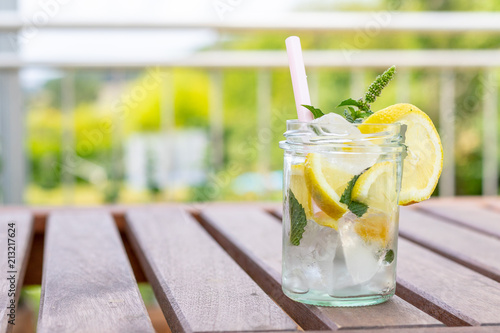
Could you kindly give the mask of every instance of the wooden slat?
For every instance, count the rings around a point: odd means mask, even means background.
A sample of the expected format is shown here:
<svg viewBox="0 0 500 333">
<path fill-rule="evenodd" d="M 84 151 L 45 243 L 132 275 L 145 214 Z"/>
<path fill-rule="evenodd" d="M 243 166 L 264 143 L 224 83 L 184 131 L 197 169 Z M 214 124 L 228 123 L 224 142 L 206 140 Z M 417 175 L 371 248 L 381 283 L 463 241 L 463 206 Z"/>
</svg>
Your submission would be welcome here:
<svg viewBox="0 0 500 333">
<path fill-rule="evenodd" d="M 2 277 L 0 280 L 0 332 L 12 332 L 13 326 L 8 321 L 14 319 L 14 324 L 16 323 L 15 318 L 10 317 L 11 309 L 11 300 L 14 300 L 14 305 L 17 309 L 17 301 L 18 301 L 29 256 L 30 249 L 33 236 L 33 222 L 32 215 L 25 211 L 19 212 L 0 212 L 0 270 Z M 8 249 L 8 243 L 12 244 L 13 239 L 15 247 L 15 262 L 8 262 L 8 254 L 12 249 Z M 9 233 L 9 223 L 15 223 L 15 236 Z M 14 283 L 15 287 L 11 289 L 11 280 L 7 280 L 13 275 L 14 277 Z M 15 288 L 14 296 L 12 293 Z M 7 241 L 10 237 L 11 241 Z"/>
<path fill-rule="evenodd" d="M 56 212 L 49 216 L 45 238 L 41 301 L 37 331 L 42 332 L 154 332 L 153 328 L 140 294 L 117 229 L 110 215 L 100 211 L 69 210 Z"/>
<path fill-rule="evenodd" d="M 398 288 L 397 293 L 414 304 L 437 317 L 448 325 L 500 325 L 500 284 L 482 275 L 407 240 L 400 238 L 398 250 Z M 427 228 L 423 224 L 420 228 Z"/>
<path fill-rule="evenodd" d="M 363 330 L 349 330 L 348 333 L 496 333 L 500 332 L 500 328 L 497 326 L 473 327 L 431 327 L 409 328 L 404 328 L 377 330 L 369 330 L 371 331 Z M 324 332 L 315 332 L 318 333 L 326 333 Z M 313 333 L 312 331 L 307 333 Z"/>
<path fill-rule="evenodd" d="M 173 332 L 199 332 L 297 330 L 297 326 L 232 259 L 224 251 L 190 215 L 178 209 L 133 209 L 127 215 L 127 233 L 151 284 L 162 309 Z"/>
<path fill-rule="evenodd" d="M 421 210 L 441 219 L 455 223 L 485 234 L 494 236 L 500 240 L 500 213 L 482 206 L 470 205 L 452 205 L 454 206 L 446 205 L 439 206 L 431 205 L 422 205 Z"/>
<path fill-rule="evenodd" d="M 342 328 L 369 328 L 437 325 L 442 325 L 441 323 L 396 296 L 391 300 L 383 304 L 371 307 L 359 308 L 335 308 L 310 306 L 295 302 L 286 297 L 281 290 L 281 239 L 282 235 L 281 226 L 274 217 L 256 208 L 246 208 L 233 206 L 232 208 L 220 207 L 208 207 L 202 210 L 200 217 L 201 222 L 225 248 L 274 299 L 283 308 L 305 329 L 317 329 L 318 324 L 322 321 L 324 326 L 331 329 Z"/>
<path fill-rule="evenodd" d="M 486 206 L 491 209 L 496 210 L 494 211 L 500 212 L 500 197 L 495 197 L 497 198 L 486 200 Z"/>
<path fill-rule="evenodd" d="M 462 264 L 495 280 L 500 282 L 500 261 L 499 257 L 500 249 L 500 240 L 448 222 L 444 222 L 439 219 L 417 211 L 403 208 L 400 214 L 400 234 L 404 237 L 433 250 L 438 253 Z"/>
</svg>

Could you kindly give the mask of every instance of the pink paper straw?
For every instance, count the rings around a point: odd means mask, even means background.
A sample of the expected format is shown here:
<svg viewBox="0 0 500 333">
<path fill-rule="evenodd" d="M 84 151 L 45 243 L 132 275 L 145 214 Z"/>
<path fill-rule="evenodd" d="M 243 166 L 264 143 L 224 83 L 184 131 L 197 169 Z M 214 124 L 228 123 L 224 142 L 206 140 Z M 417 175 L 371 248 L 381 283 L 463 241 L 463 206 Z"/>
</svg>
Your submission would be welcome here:
<svg viewBox="0 0 500 333">
<path fill-rule="evenodd" d="M 286 38 L 286 46 L 288 57 L 292 83 L 296 106 L 299 121 L 307 122 L 313 120 L 313 116 L 311 112 L 301 105 L 311 105 L 310 97 L 308 87 L 307 80 L 300 41 L 299 37 L 293 36 Z"/>
</svg>

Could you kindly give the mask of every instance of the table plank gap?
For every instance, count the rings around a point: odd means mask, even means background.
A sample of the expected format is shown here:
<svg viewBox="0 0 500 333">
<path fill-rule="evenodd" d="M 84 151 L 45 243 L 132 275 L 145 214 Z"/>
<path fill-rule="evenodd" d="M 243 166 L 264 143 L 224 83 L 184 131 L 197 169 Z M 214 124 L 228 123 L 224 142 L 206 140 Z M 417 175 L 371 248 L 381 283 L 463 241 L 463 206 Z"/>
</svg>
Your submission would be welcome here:
<svg viewBox="0 0 500 333">
<path fill-rule="evenodd" d="M 278 331 L 294 331 L 298 329 L 297 324 L 276 305 L 264 292 L 233 260 L 187 212 L 179 209 L 130 209 L 126 216 L 126 232 L 149 280 L 170 327 L 173 332 Z"/>
<path fill-rule="evenodd" d="M 283 213 L 282 208 L 275 208 L 277 209 L 272 209 L 264 210 L 264 211 L 279 220 L 277 221 L 279 222 L 281 221 L 283 217 Z"/>
<path fill-rule="evenodd" d="M 337 330 L 338 326 L 328 318 L 321 313 L 317 308 L 306 304 L 295 302 L 285 296 L 281 290 L 280 278 L 278 273 L 274 271 L 263 262 L 259 262 L 259 258 L 255 257 L 253 253 L 245 251 L 244 246 L 240 246 L 237 240 L 229 239 L 218 230 L 211 222 L 206 220 L 202 215 L 195 214 L 195 216 L 201 224 L 208 232 L 224 249 L 245 271 L 254 281 L 283 309 L 305 330 Z"/>
<path fill-rule="evenodd" d="M 450 255 L 450 251 L 444 251 L 436 246 L 431 246 L 428 241 L 429 238 L 436 237 L 436 235 L 451 235 L 444 230 L 435 231 L 437 230 L 430 231 L 431 227 L 434 227 L 441 222 L 432 221 L 431 226 L 421 224 L 421 220 L 414 226 L 420 230 L 425 230 L 430 233 L 429 237 L 414 238 L 418 234 L 418 230 L 412 230 L 407 232 L 401 231 L 401 229 L 406 230 L 406 220 L 410 215 L 415 216 L 422 213 L 412 208 L 404 207 L 401 214 L 403 220 L 401 224 L 400 234 L 411 241 L 443 256 L 472 269 L 479 273 L 492 278 L 497 276 L 491 272 L 491 268 L 476 264 L 471 260 L 458 255 Z M 443 312 L 442 307 L 447 305 L 437 305 L 410 289 L 406 288 L 405 282 L 398 278 L 398 285 L 397 294 L 412 304 L 421 309 L 430 315 L 450 326 L 465 325 L 471 325 L 470 323 L 478 323 L 474 319 L 470 319 L 469 323 L 449 312 Z M 491 237 L 482 235 L 478 235 L 481 239 L 473 243 L 470 248 L 474 248 L 473 244 L 484 242 L 484 237 L 491 241 Z M 460 227 L 450 224 L 450 228 L 463 231 Z M 489 254 L 488 249 L 492 242 L 488 242 L 484 254 Z M 473 205 L 464 205 L 467 207 L 479 207 L 480 201 Z M 470 236 L 467 231 L 462 233 L 465 239 Z M 497 262 L 495 258 L 491 257 L 491 262 Z M 448 240 L 441 242 L 449 244 Z M 475 231 L 470 231 L 470 233 L 477 234 Z M 437 204 L 430 207 L 439 207 Z M 279 213 L 279 209 L 273 211 Z M 495 240 L 493 244 L 498 245 Z M 481 254 L 477 257 L 482 258 Z M 279 215 L 275 213 L 273 216 Z"/>
<path fill-rule="evenodd" d="M 371 328 L 418 326 L 439 326 L 443 324 L 396 296 L 388 302 L 377 306 L 361 308 L 342 308 L 320 307 L 307 305 L 293 301 L 284 295 L 281 289 L 281 225 L 276 222 L 276 217 L 262 210 L 234 206 L 230 209 L 226 208 L 209 207 L 203 208 L 199 215 L 199 221 L 212 235 L 259 284 L 286 311 L 306 330 L 312 330 L 317 329 L 318 323 L 323 323 L 322 329 Z"/>
<path fill-rule="evenodd" d="M 483 206 L 470 206 L 466 205 L 458 206 L 445 206 L 423 205 L 417 209 L 420 212 L 439 219 L 439 220 L 464 227 L 480 233 L 500 239 L 500 213 Z"/>
<path fill-rule="evenodd" d="M 500 282 L 500 262 L 497 253 L 500 253 L 500 240 L 448 222 L 444 222 L 440 219 L 421 212 L 416 210 L 402 208 L 400 214 L 400 235 L 405 238 L 428 249 L 469 268 L 494 280 Z"/>
<path fill-rule="evenodd" d="M 397 293 L 411 303 L 448 325 L 462 325 L 466 324 L 475 326 L 482 325 L 500 325 L 500 317 L 497 312 L 500 307 L 500 284 L 472 270 L 446 258 L 430 250 L 403 238 L 399 238 L 398 251 L 398 288 Z"/>
<path fill-rule="evenodd" d="M 72 209 L 57 211 L 49 215 L 45 237 L 42 289 L 37 332 L 154 332 L 150 319 L 140 293 L 116 226 L 110 214 L 104 211 Z"/>
<path fill-rule="evenodd" d="M 412 288 L 412 285 L 408 285 L 406 281 L 400 278 L 397 279 L 396 295 L 433 317 L 442 322 L 446 325 L 455 327 L 464 326 L 472 326 L 472 324 L 467 321 L 462 319 L 454 314 L 444 310 L 441 306 L 433 302 L 420 294 L 418 289 Z M 470 321 L 475 323 L 472 319 Z"/>
<path fill-rule="evenodd" d="M 0 280 L 0 332 L 11 332 L 16 324 L 16 313 L 18 302 L 28 262 L 34 232 L 32 215 L 26 210 L 17 211 L 0 212 L 0 269 L 3 276 Z M 14 262 L 9 262 L 8 258 L 9 254 L 14 249 Z M 9 225 L 11 223 L 15 223 L 13 235 Z"/>
</svg>

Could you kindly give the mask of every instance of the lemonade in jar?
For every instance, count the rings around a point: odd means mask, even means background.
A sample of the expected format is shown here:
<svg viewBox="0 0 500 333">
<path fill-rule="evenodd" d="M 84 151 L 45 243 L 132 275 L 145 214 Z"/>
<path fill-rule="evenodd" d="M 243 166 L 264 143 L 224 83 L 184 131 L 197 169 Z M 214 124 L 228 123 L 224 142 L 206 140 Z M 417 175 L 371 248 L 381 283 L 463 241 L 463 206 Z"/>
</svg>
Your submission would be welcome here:
<svg viewBox="0 0 500 333">
<path fill-rule="evenodd" d="M 285 294 L 294 300 L 310 304 L 328 306 L 363 306 L 382 303 L 394 295 L 396 284 L 397 251 L 399 206 L 415 203 L 429 198 L 435 188 L 442 169 L 442 149 L 439 136 L 429 116 L 412 104 L 397 104 L 375 112 L 371 110 L 371 105 L 395 75 L 395 67 L 391 67 L 377 78 L 369 87 L 365 96 L 357 99 L 347 98 L 338 105 L 344 108 L 343 116 L 336 113 L 326 113 L 308 104 L 299 104 L 311 114 L 298 120 L 287 120 L 286 140 L 279 143 L 284 152 L 283 224 L 282 288 Z M 294 93 L 296 97 L 304 94 L 294 81 Z"/>
</svg>

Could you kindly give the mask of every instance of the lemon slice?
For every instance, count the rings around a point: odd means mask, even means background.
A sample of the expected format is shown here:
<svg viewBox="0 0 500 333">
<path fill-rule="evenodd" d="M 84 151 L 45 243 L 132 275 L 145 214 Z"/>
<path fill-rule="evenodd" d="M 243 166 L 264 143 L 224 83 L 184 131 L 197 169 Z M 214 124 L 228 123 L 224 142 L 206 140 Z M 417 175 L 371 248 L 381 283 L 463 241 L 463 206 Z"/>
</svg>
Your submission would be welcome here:
<svg viewBox="0 0 500 333">
<path fill-rule="evenodd" d="M 311 197 L 310 196 L 307 187 L 304 174 L 304 164 L 291 165 L 290 185 L 290 189 L 294 194 L 297 200 L 302 206 L 304 208 L 307 220 L 311 218 L 313 214 Z"/>
<path fill-rule="evenodd" d="M 389 241 L 390 234 L 390 216 L 382 212 L 375 209 L 370 208 L 362 217 L 358 218 L 354 225 L 354 229 L 356 232 L 365 242 L 375 244 L 382 248 L 386 247 Z"/>
<path fill-rule="evenodd" d="M 315 213 L 313 212 L 312 201 L 306 183 L 304 172 L 305 167 L 304 164 L 291 165 L 290 188 L 294 194 L 297 200 L 304 208 L 307 219 L 312 219 L 317 223 L 322 226 L 329 227 L 338 230 L 338 221 L 332 218 L 322 211 L 319 211 Z"/>
<path fill-rule="evenodd" d="M 438 134 L 431 120 L 425 113 L 415 106 L 410 104 L 396 104 L 376 112 L 366 119 L 364 124 L 378 124 L 397 123 L 406 124 L 407 127 L 405 143 L 408 149 L 408 153 L 404 161 L 403 166 L 402 186 L 399 198 L 399 205 L 408 205 L 428 199 L 434 190 L 441 174 L 443 162 L 443 152 L 441 142 Z M 360 124 L 359 128 L 361 132 L 366 134 L 373 130 Z"/>
<path fill-rule="evenodd" d="M 338 230 L 338 220 L 332 218 L 322 211 L 317 211 L 312 218 L 317 224 L 327 227 L 334 228 L 332 229 Z"/>
<path fill-rule="evenodd" d="M 396 167 L 395 163 L 389 162 L 381 162 L 375 164 L 358 178 L 353 188 L 351 196 L 352 200 L 358 201 L 366 204 L 370 207 L 377 209 L 388 214 L 391 214 L 393 210 L 397 208 L 398 202 L 397 200 Z"/>
<path fill-rule="evenodd" d="M 325 213 L 330 217 L 337 220 L 347 211 L 347 206 L 340 202 L 340 197 L 353 175 L 347 172 L 335 167 L 334 159 L 329 159 L 324 155 L 317 153 L 309 153 L 306 158 L 304 171 L 307 188 L 315 204 Z"/>
</svg>

